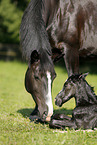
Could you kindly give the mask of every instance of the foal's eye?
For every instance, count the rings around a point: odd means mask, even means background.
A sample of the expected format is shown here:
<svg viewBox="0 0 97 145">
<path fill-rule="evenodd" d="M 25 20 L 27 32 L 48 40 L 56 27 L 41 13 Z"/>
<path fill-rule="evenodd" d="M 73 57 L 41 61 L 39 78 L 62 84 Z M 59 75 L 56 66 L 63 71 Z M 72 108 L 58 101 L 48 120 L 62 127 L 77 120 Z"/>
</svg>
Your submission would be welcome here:
<svg viewBox="0 0 97 145">
<path fill-rule="evenodd" d="M 71 85 L 67 85 L 66 89 L 67 87 L 67 89 L 71 89 Z"/>
</svg>

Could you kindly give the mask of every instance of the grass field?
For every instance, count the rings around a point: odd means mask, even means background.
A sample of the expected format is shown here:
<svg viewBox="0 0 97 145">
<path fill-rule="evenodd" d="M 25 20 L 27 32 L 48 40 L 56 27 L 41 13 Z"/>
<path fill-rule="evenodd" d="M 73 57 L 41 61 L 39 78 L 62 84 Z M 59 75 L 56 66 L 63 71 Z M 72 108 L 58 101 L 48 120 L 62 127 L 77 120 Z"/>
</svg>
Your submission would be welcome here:
<svg viewBox="0 0 97 145">
<path fill-rule="evenodd" d="M 56 129 L 50 129 L 48 124 L 36 124 L 32 122 L 30 122 L 29 117 L 29 116 L 32 111 L 34 107 L 34 101 L 33 101 L 31 96 L 25 91 L 24 84 L 24 78 L 27 67 L 28 66 L 24 63 L 18 62 L 16 61 L 12 62 L 8 62 L 0 61 L 0 145 L 63 145 L 96 145 L 97 143 L 97 131 L 93 131 L 89 132 L 85 131 L 84 132 L 80 130 L 79 131 L 69 130 L 67 127 L 64 131 Z M 61 67 L 64 65 L 60 64 L 55 66 L 56 74 L 57 72 L 57 77 L 54 82 L 53 85 L 53 89 L 52 93 L 53 99 L 53 105 L 54 103 L 54 99 L 57 93 L 62 89 L 64 81 L 65 81 L 67 77 L 67 73 L 65 68 Z M 96 93 L 97 95 L 97 63 L 92 63 L 88 67 L 88 63 L 82 63 L 81 66 L 81 72 L 85 72 L 89 71 L 90 73 L 87 77 L 88 82 L 94 87 Z M 74 99 L 72 99 L 60 108 L 54 105 L 54 113 L 57 112 L 61 112 L 71 116 L 72 113 L 72 109 L 74 108 L 75 104 Z"/>
</svg>

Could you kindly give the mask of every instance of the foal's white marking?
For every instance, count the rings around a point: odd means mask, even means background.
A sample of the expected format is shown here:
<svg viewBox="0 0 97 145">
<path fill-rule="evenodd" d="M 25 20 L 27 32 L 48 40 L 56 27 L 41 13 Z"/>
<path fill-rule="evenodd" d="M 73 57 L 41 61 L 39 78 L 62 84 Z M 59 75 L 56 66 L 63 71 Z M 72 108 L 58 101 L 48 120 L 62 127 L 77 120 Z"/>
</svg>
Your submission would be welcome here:
<svg viewBox="0 0 97 145">
<path fill-rule="evenodd" d="M 51 76 L 50 72 L 47 71 L 46 75 L 47 73 L 48 85 L 48 91 L 46 97 L 46 103 L 48 107 L 48 115 L 46 120 L 49 121 L 50 121 L 50 117 L 52 116 L 53 112 L 53 106 L 52 102 L 51 89 Z"/>
</svg>

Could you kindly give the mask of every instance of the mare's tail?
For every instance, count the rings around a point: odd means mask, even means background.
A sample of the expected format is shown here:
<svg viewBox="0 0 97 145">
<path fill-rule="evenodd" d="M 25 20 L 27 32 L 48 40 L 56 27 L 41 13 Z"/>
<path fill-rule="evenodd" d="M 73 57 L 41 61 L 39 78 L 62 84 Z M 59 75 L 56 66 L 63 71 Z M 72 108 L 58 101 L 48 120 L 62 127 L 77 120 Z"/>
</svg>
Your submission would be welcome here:
<svg viewBox="0 0 97 145">
<path fill-rule="evenodd" d="M 31 54 L 34 50 L 38 50 L 36 51 L 40 53 L 43 51 L 47 52 L 49 56 L 50 54 L 51 56 L 51 48 L 49 42 L 48 36 L 46 31 L 45 24 L 42 17 L 43 1 L 45 0 L 31 0 L 31 1 L 26 9 L 22 18 L 22 20 L 20 28 L 20 39 L 22 48 L 22 52 L 23 56 L 27 59 L 28 63 L 32 60 L 30 60 L 31 58 Z"/>
</svg>

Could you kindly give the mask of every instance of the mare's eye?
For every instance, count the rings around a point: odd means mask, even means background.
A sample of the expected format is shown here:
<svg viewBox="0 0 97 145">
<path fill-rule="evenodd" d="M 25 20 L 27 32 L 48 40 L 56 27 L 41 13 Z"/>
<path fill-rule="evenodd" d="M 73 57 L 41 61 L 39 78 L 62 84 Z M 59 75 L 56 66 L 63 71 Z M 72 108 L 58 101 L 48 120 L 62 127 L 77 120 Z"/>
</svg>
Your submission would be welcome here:
<svg viewBox="0 0 97 145">
<path fill-rule="evenodd" d="M 37 80 L 39 80 L 39 77 L 36 75 L 34 75 L 34 78 Z"/>
</svg>

